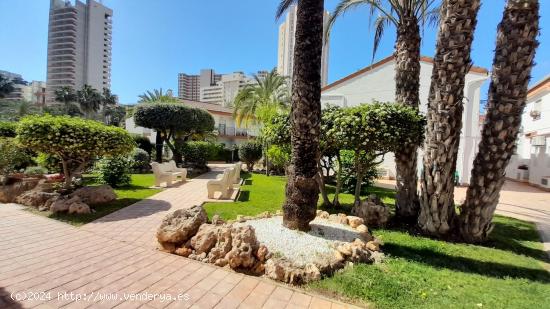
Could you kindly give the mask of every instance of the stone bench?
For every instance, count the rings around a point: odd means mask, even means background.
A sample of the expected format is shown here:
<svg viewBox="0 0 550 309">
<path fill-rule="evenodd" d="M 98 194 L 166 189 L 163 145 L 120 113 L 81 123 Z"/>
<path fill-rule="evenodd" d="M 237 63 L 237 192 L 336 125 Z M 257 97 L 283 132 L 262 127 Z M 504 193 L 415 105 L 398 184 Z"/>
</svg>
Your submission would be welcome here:
<svg viewBox="0 0 550 309">
<path fill-rule="evenodd" d="M 178 180 L 178 177 L 181 177 L 182 182 L 185 182 L 187 173 L 187 170 L 184 168 L 178 168 L 173 160 L 169 162 L 161 163 L 155 162 L 151 163 L 152 168 L 155 179 L 155 186 L 159 187 L 163 181 L 168 187 Z"/>
</svg>

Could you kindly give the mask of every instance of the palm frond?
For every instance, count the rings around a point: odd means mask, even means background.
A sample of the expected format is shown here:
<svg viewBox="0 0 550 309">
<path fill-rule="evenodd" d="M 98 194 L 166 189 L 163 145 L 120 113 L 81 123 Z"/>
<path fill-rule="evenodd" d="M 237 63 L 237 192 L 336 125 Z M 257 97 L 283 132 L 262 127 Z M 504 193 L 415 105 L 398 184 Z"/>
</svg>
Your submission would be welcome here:
<svg viewBox="0 0 550 309">
<path fill-rule="evenodd" d="M 386 26 L 390 24 L 392 22 L 386 17 L 388 16 L 381 15 L 379 16 L 378 16 L 374 23 L 375 32 L 374 39 L 373 49 L 372 60 L 373 62 L 377 51 Z"/>
<path fill-rule="evenodd" d="M 276 20 L 277 20 L 282 17 L 287 10 L 294 4 L 299 0 L 282 0 L 279 5 L 276 11 Z"/>
</svg>

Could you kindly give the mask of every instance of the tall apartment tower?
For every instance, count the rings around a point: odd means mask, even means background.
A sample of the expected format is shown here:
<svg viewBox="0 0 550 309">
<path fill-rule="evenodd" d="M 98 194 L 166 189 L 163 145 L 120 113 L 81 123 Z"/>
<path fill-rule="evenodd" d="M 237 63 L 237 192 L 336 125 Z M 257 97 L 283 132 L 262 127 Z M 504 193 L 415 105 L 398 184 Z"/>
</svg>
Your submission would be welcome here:
<svg viewBox="0 0 550 309">
<path fill-rule="evenodd" d="M 281 75 L 290 77 L 292 80 L 294 53 L 295 37 L 297 13 L 297 6 L 293 5 L 289 9 L 284 22 L 279 26 L 278 51 L 278 57 L 277 72 Z M 325 36 L 323 35 L 322 61 L 321 70 L 321 86 L 327 85 L 328 77 L 328 65 L 329 45 L 329 41 L 325 40 Z M 324 11 L 323 32 L 325 32 L 328 25 L 328 21 L 330 16 L 329 11 Z"/>
<path fill-rule="evenodd" d="M 63 86 L 69 86 L 77 90 L 87 84 L 100 91 L 104 88 L 110 88 L 111 84 L 112 19 L 113 11 L 95 0 L 87 0 L 86 3 L 77 0 L 73 3 L 68 0 L 50 0 L 48 43 L 47 76 L 47 87 L 46 100 L 51 103 L 55 99 L 55 90 Z"/>
<path fill-rule="evenodd" d="M 213 69 L 203 69 L 200 71 L 200 75 L 191 75 L 183 73 L 178 73 L 178 98 L 185 100 L 200 101 L 200 88 L 214 86 L 217 82 L 221 80 L 222 76 L 221 74 L 216 74 Z"/>
</svg>

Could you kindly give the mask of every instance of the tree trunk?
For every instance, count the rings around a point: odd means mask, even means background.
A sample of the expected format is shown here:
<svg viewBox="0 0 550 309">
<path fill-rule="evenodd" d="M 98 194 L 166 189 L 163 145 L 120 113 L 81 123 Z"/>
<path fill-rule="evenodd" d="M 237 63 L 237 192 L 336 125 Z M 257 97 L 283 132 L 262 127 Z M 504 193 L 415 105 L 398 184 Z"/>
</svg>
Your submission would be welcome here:
<svg viewBox="0 0 550 309">
<path fill-rule="evenodd" d="M 334 198 L 332 203 L 334 207 L 340 207 L 339 196 L 340 190 L 341 192 L 342 182 L 342 167 L 341 158 L 339 152 L 338 152 L 336 157 L 337 159 L 338 164 L 337 177 L 335 192 Z"/>
<path fill-rule="evenodd" d="M 420 33 L 418 21 L 413 12 L 410 12 L 410 16 L 401 18 L 400 26 L 397 29 L 397 36 L 395 48 L 395 55 L 396 63 L 395 72 L 396 92 L 395 94 L 397 103 L 413 107 L 418 110 L 419 102 L 420 72 Z M 408 221 L 416 220 L 419 209 L 419 203 L 417 189 L 418 184 L 417 169 L 417 147 L 414 145 L 404 145 L 403 148 L 395 153 L 396 173 L 396 187 L 397 191 L 396 198 L 396 215 L 402 219 Z"/>
<path fill-rule="evenodd" d="M 354 206 L 359 206 L 361 202 L 361 193 L 362 181 L 364 176 L 361 170 L 358 170 L 356 174 L 357 181 L 356 183 L 354 195 Z"/>
<path fill-rule="evenodd" d="M 538 34 L 539 16 L 539 5 L 537 0 L 508 0 L 502 20 L 498 27 L 496 48 L 489 91 L 486 117 L 478 152 L 474 161 L 470 184 L 468 188 L 465 201 L 461 208 L 459 220 L 459 232 L 462 239 L 468 242 L 480 242 L 486 240 L 492 229 L 492 220 L 498 201 L 500 191 L 504 182 L 505 169 L 515 149 L 515 143 L 521 124 L 521 116 L 525 106 L 529 80 L 536 49 L 538 45 L 536 38 Z"/>
<path fill-rule="evenodd" d="M 454 207 L 454 175 L 462 125 L 463 95 L 466 74 L 471 66 L 470 50 L 477 21 L 477 14 L 480 4 L 480 0 L 445 0 L 441 6 L 440 22 L 429 97 L 428 99 L 427 132 L 423 162 L 423 171 L 421 179 L 421 203 L 418 221 L 419 226 L 424 233 L 435 236 L 443 236 L 449 233 L 453 221 L 456 214 Z"/>
<path fill-rule="evenodd" d="M 319 171 L 317 177 L 319 188 L 323 200 L 323 204 L 322 205 L 326 207 L 328 206 L 332 206 L 332 204 L 329 198 L 326 190 L 322 168 L 319 163 Z"/>
<path fill-rule="evenodd" d="M 68 189 L 71 187 L 72 183 L 72 176 L 70 170 L 69 163 L 64 159 L 60 160 L 62 161 L 63 172 L 65 179 L 64 185 L 64 189 Z"/>
<path fill-rule="evenodd" d="M 162 163 L 163 144 L 163 139 L 161 134 L 158 130 L 156 133 L 155 147 L 156 149 L 156 162 L 161 163 Z"/>
<path fill-rule="evenodd" d="M 295 36 L 294 59 L 292 91 L 291 126 L 291 139 L 292 153 L 286 190 L 286 200 L 283 206 L 283 225 L 288 228 L 306 231 L 310 229 L 309 222 L 315 218 L 319 192 L 319 188 L 316 179 L 318 162 L 320 158 L 319 151 L 319 143 L 321 112 L 320 98 L 321 94 L 321 62 L 324 4 L 324 0 L 300 0 L 297 5 L 297 16 Z"/>
<path fill-rule="evenodd" d="M 176 164 L 180 164 L 180 166 L 183 162 L 183 156 L 181 150 L 184 142 L 185 142 L 183 138 L 181 138 L 177 137 L 179 138 L 174 138 L 174 142 L 173 157 Z"/>
</svg>

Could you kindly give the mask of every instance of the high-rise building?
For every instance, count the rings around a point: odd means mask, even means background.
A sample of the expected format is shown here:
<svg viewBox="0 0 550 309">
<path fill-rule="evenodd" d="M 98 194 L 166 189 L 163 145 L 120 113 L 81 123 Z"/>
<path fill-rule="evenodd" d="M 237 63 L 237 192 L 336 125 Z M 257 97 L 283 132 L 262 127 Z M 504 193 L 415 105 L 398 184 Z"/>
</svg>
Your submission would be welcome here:
<svg viewBox="0 0 550 309">
<path fill-rule="evenodd" d="M 199 101 L 200 97 L 200 88 L 214 86 L 221 80 L 221 74 L 216 74 L 213 69 L 202 69 L 199 75 L 191 75 L 183 73 L 178 73 L 178 98 L 185 100 Z"/>
<path fill-rule="evenodd" d="M 77 90 L 87 84 L 100 91 L 104 88 L 110 88 L 111 82 L 112 10 L 94 0 L 87 0 L 86 3 L 76 0 L 73 5 L 72 1 L 56 0 L 50 0 L 48 44 L 47 87 L 47 102 L 53 101 L 55 90 L 63 86 L 69 86 Z"/>
<path fill-rule="evenodd" d="M 247 76 L 242 72 L 233 72 L 235 73 L 222 75 L 220 80 L 215 85 L 207 87 L 200 87 L 200 97 L 198 101 L 202 102 L 215 104 L 227 107 L 231 106 L 239 91 L 247 85 L 256 83 L 256 80 Z M 261 79 L 267 76 L 267 71 L 259 71 L 255 74 Z"/>
<path fill-rule="evenodd" d="M 294 53 L 295 37 L 297 14 L 297 6 L 293 5 L 289 9 L 284 22 L 279 26 L 278 53 L 278 57 L 277 72 L 281 75 L 286 76 L 292 79 Z M 321 70 L 321 87 L 327 85 L 328 77 L 328 67 L 329 45 L 329 41 L 325 40 L 325 36 L 323 35 L 322 61 Z M 324 11 L 323 32 L 324 34 L 328 26 L 328 22 L 330 15 L 328 11 Z"/>
</svg>

